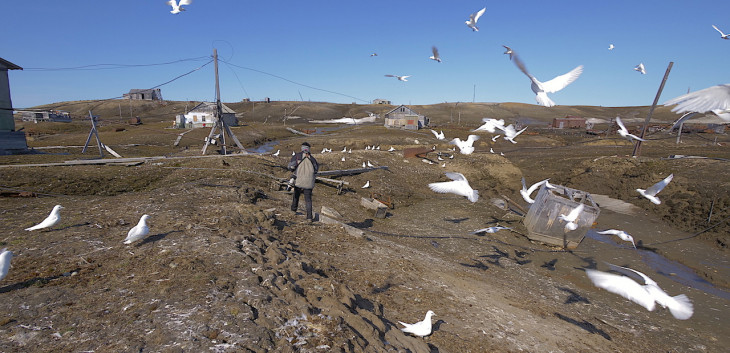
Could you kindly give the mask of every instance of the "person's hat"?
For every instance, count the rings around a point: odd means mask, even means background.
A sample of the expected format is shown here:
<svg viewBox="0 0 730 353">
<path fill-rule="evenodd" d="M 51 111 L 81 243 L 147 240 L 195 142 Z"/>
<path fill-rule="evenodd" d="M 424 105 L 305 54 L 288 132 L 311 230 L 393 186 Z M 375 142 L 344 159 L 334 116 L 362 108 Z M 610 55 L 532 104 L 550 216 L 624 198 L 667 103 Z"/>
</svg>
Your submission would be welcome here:
<svg viewBox="0 0 730 353">
<path fill-rule="evenodd" d="M 301 147 L 301 151 L 304 152 L 310 152 L 310 148 L 311 146 L 308 142 L 304 142 Z"/>
</svg>

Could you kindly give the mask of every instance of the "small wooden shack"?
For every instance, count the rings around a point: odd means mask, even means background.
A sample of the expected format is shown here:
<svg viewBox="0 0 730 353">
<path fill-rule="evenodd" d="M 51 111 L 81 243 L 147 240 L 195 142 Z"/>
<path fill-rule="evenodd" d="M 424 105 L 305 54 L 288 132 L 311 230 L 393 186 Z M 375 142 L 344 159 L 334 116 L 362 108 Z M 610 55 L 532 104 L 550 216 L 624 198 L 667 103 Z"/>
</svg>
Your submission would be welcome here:
<svg viewBox="0 0 730 353">
<path fill-rule="evenodd" d="M 559 129 L 586 129 L 586 119 L 582 117 L 574 116 L 567 116 L 562 118 L 554 118 L 551 127 Z"/>
<path fill-rule="evenodd" d="M 41 122 L 71 122 L 72 120 L 69 112 L 64 111 L 50 110 L 45 111 L 19 111 L 22 116 L 22 121 L 27 121 L 36 123 Z"/>
<path fill-rule="evenodd" d="M 412 130 L 417 130 L 425 127 L 429 125 L 429 120 L 426 116 L 419 114 L 410 108 L 403 105 L 394 108 L 385 114 L 385 121 L 384 126 L 389 128 L 393 127 Z"/>
<path fill-rule="evenodd" d="M 216 103 L 212 102 L 202 102 L 185 114 L 177 116 L 175 126 L 181 128 L 196 128 L 213 127 L 216 121 L 215 115 L 216 107 Z M 222 104 L 222 118 L 228 126 L 238 126 L 238 119 L 235 112 L 224 104 Z"/>
<path fill-rule="evenodd" d="M 127 93 L 123 94 L 123 99 L 140 100 L 144 100 L 161 101 L 163 100 L 160 88 L 156 88 L 152 89 L 132 89 Z"/>
</svg>

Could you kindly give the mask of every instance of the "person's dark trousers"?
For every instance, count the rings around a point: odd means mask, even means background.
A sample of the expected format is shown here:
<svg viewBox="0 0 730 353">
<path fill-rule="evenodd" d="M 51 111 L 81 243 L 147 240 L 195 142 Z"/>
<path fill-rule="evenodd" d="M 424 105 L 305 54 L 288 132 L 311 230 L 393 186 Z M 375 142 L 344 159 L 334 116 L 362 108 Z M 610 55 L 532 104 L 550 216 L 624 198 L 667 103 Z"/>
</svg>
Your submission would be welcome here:
<svg viewBox="0 0 730 353">
<path fill-rule="evenodd" d="M 306 211 L 306 219 L 313 219 L 312 208 L 312 189 L 306 189 L 295 187 L 294 186 L 293 202 L 292 200 L 291 210 L 296 212 L 298 206 L 300 195 L 304 194 L 305 207 Z"/>
</svg>

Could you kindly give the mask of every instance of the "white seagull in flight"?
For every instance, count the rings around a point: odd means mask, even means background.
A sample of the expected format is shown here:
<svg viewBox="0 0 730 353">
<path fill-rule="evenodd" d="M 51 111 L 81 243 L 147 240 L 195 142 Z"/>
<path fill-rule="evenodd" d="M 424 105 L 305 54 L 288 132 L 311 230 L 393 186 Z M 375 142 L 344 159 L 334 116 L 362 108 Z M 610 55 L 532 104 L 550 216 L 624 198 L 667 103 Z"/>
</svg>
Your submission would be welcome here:
<svg viewBox="0 0 730 353">
<path fill-rule="evenodd" d="M 466 25 L 474 31 L 479 31 L 479 29 L 476 25 L 478 20 L 484 13 L 486 9 L 486 7 L 470 15 L 469 20 L 465 21 Z"/>
<path fill-rule="evenodd" d="M 721 84 L 683 95 L 672 99 L 663 104 L 666 106 L 677 105 L 671 111 L 678 113 L 690 112 L 705 113 L 709 111 L 714 113 L 723 120 L 730 122 L 730 84 Z"/>
<path fill-rule="evenodd" d="M 444 174 L 453 181 L 430 183 L 428 185 L 431 190 L 438 193 L 452 193 L 458 195 L 467 197 L 467 199 L 473 203 L 478 201 L 478 191 L 472 189 L 464 175 L 456 172 L 448 172 Z"/>
<path fill-rule="evenodd" d="M 531 89 L 536 95 L 536 101 L 541 105 L 548 107 L 554 106 L 555 104 L 547 95 L 547 93 L 553 93 L 561 90 L 577 79 L 581 74 L 584 66 L 580 65 L 567 73 L 556 77 L 551 80 L 545 82 L 541 82 L 527 71 L 526 67 L 517 54 L 513 52 L 513 60 L 517 66 L 531 81 Z"/>
<path fill-rule="evenodd" d="M 608 230 L 596 232 L 599 234 L 610 235 L 615 235 L 619 237 L 621 239 L 628 242 L 631 242 L 634 248 L 636 249 L 636 246 L 633 237 L 624 231 L 620 230 L 612 229 L 608 229 Z"/>
<path fill-rule="evenodd" d="M 385 77 L 395 77 L 397 80 L 402 81 L 407 81 L 407 78 L 412 76 L 408 75 L 402 76 L 386 74 Z"/>
<path fill-rule="evenodd" d="M 504 123 L 505 123 L 504 119 L 484 118 L 481 120 L 485 123 L 473 131 L 472 129 L 473 132 L 480 131 L 487 131 L 491 133 L 494 133 L 497 128 L 504 130 Z"/>
<path fill-rule="evenodd" d="M 643 280 L 643 285 L 626 276 L 613 274 L 591 269 L 585 269 L 587 275 L 593 284 L 610 292 L 617 294 L 638 304 L 644 307 L 649 311 L 653 311 L 657 302 L 661 306 L 669 309 L 671 313 L 676 319 L 683 320 L 689 319 L 693 314 L 693 305 L 687 296 L 683 294 L 671 297 L 659 287 L 657 283 L 641 272 L 628 268 L 609 264 L 614 270 L 631 275 L 639 275 Z"/>
<path fill-rule="evenodd" d="M 424 320 L 413 324 L 409 324 L 399 321 L 398 322 L 405 327 L 401 329 L 403 332 L 410 333 L 416 336 L 422 337 L 430 335 L 432 332 L 432 328 L 431 317 L 435 315 L 433 311 L 429 310 L 426 314 Z"/>
<path fill-rule="evenodd" d="M 567 216 L 562 214 L 559 215 L 559 220 L 567 222 L 564 228 L 566 232 L 570 230 L 571 231 L 577 229 L 577 225 L 576 221 L 578 217 L 582 212 L 584 208 L 584 204 L 580 203 L 578 206 L 571 210 Z"/>
<path fill-rule="evenodd" d="M 620 118 L 617 115 L 616 120 L 617 125 L 618 124 L 619 128 L 618 133 L 623 137 L 629 140 L 630 141 L 634 140 L 643 141 L 647 141 L 630 133 L 629 133 L 628 129 L 625 127 Z"/>
<path fill-rule="evenodd" d="M 714 25 L 712 25 L 713 28 L 720 33 L 722 39 L 729 40 L 730 40 L 730 34 L 726 34 L 724 33 L 718 28 Z"/>
<path fill-rule="evenodd" d="M 445 135 L 444 135 L 443 131 L 440 131 L 440 133 L 438 133 L 434 130 L 431 129 L 430 131 L 433 133 L 438 140 L 443 140 L 445 139 Z"/>
<path fill-rule="evenodd" d="M 502 45 L 506 50 L 503 54 L 509 55 L 509 59 L 512 60 L 512 56 L 513 52 L 511 48 L 507 46 L 503 45 Z"/>
<path fill-rule="evenodd" d="M 546 184 L 548 188 L 555 188 L 548 183 L 548 179 L 543 180 L 539 182 L 535 183 L 528 188 L 526 186 L 526 182 L 523 176 L 522 180 L 522 188 L 519 192 L 525 201 L 531 204 L 535 202 L 535 200 L 531 198 L 531 194 L 541 186 L 541 185 Z"/>
<path fill-rule="evenodd" d="M 653 185 L 647 189 L 641 189 L 637 188 L 636 191 L 649 200 L 653 203 L 657 205 L 661 204 L 661 202 L 657 196 L 656 198 L 656 194 L 663 190 L 666 186 L 673 178 L 673 174 L 671 174 L 661 181 Z"/>
<path fill-rule="evenodd" d="M 612 50 L 616 47 L 612 44 L 610 44 L 608 48 L 608 50 Z"/>
<path fill-rule="evenodd" d="M 642 74 L 646 74 L 646 72 L 645 67 L 643 63 L 641 63 L 635 67 L 634 70 L 640 72 Z"/>
<path fill-rule="evenodd" d="M 433 46 L 432 47 L 432 56 L 429 57 L 429 59 L 439 62 L 439 63 L 442 62 L 437 47 Z"/>
<path fill-rule="evenodd" d="M 177 0 L 170 0 L 166 3 L 172 7 L 171 13 L 173 14 L 177 14 L 181 12 L 187 10 L 181 6 L 188 5 L 192 4 L 192 0 L 180 0 L 178 5 Z"/>
<path fill-rule="evenodd" d="M 506 140 L 510 141 L 511 143 L 515 144 L 517 143 L 514 141 L 514 137 L 515 138 L 527 129 L 527 127 L 524 128 L 519 131 L 516 131 L 515 127 L 511 124 L 506 127 L 502 128 L 501 128 L 505 134 L 503 138 Z"/>
<path fill-rule="evenodd" d="M 473 143 L 481 138 L 477 135 L 469 135 L 467 140 L 463 141 L 458 137 L 451 140 L 448 144 L 453 144 L 457 146 L 462 154 L 472 154 L 474 150 Z"/>
</svg>

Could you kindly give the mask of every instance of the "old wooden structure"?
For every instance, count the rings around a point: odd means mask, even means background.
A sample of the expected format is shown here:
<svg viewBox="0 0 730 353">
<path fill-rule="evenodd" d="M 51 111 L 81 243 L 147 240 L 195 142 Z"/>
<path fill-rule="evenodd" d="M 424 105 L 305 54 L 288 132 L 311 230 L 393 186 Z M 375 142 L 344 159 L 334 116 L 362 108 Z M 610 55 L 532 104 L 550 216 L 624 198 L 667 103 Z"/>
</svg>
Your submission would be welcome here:
<svg viewBox="0 0 730 353">
<path fill-rule="evenodd" d="M 425 127 L 429 125 L 429 120 L 426 116 L 419 114 L 410 108 L 403 105 L 394 108 L 385 114 L 384 126 L 390 128 L 392 127 L 413 130 L 417 130 Z"/>
<path fill-rule="evenodd" d="M 552 189 L 543 184 L 539 191 L 524 220 L 525 225 L 528 231 L 528 239 L 562 247 L 566 249 L 575 249 L 583 239 L 588 230 L 598 217 L 600 210 L 589 193 L 554 184 Z M 567 215 L 582 202 L 584 209 L 575 222 L 577 226 L 576 230 L 568 231 L 565 227 L 565 222 L 558 219 L 561 214 Z"/>
<path fill-rule="evenodd" d="M 20 111 L 23 121 L 28 121 L 37 123 L 40 122 L 71 122 L 72 120 L 69 112 L 63 111 L 51 110 L 41 111 L 37 111 L 23 110 L 25 111 Z"/>
<path fill-rule="evenodd" d="M 216 113 L 217 105 L 213 102 L 202 102 L 196 106 L 185 114 L 177 116 L 175 126 L 179 128 L 202 128 L 214 126 L 217 121 Z M 238 119 L 235 112 L 224 104 L 221 104 L 222 118 L 228 126 L 238 126 Z"/>
<path fill-rule="evenodd" d="M 139 100 L 163 101 L 160 88 L 155 88 L 153 89 L 132 89 L 127 93 L 123 94 L 123 99 Z"/>
<path fill-rule="evenodd" d="M 10 70 L 21 70 L 23 68 L 4 59 L 0 58 L 0 154 L 9 154 L 22 152 L 27 150 L 27 144 L 24 132 L 15 130 L 15 123 L 13 115 L 13 108 L 11 99 L 8 72 Z"/>
<path fill-rule="evenodd" d="M 586 129 L 586 119 L 582 117 L 572 116 L 567 116 L 562 118 L 554 118 L 552 122 L 551 127 L 559 129 Z"/>
</svg>

